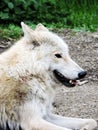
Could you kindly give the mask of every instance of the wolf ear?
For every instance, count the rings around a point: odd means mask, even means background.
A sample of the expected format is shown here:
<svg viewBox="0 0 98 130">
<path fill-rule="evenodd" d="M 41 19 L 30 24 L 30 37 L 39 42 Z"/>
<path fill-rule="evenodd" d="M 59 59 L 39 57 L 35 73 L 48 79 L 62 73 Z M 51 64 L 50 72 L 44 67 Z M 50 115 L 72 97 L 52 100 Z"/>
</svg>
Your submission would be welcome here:
<svg viewBox="0 0 98 130">
<path fill-rule="evenodd" d="M 44 31 L 49 31 L 45 26 L 40 23 L 36 26 L 36 29 L 34 30 L 41 31 L 41 30 Z"/>
<path fill-rule="evenodd" d="M 32 36 L 30 35 L 33 31 L 30 27 L 25 24 L 23 23 L 25 22 L 21 22 L 22 29 L 24 33 L 24 37 L 25 36 L 29 38 Z"/>
</svg>

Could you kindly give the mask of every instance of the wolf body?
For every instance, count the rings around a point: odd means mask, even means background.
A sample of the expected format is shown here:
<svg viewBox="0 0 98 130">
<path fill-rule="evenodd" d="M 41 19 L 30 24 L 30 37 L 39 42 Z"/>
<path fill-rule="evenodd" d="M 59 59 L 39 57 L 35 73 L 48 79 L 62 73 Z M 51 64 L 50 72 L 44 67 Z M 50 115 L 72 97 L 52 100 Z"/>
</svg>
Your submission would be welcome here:
<svg viewBox="0 0 98 130">
<path fill-rule="evenodd" d="M 64 117 L 57 115 L 51 113 L 52 108 L 52 104 L 55 93 L 56 88 L 63 84 L 68 87 L 74 87 L 77 83 L 77 79 L 83 78 L 86 74 L 86 72 L 73 61 L 69 56 L 68 47 L 64 41 L 59 37 L 55 34 L 51 32 L 45 27 L 41 24 L 38 24 L 35 30 L 33 30 L 26 25 L 22 21 L 21 25 L 25 36 L 21 39 L 7 51 L 0 55 L 0 122 L 1 130 L 44 130 L 78 130 L 76 129 L 82 130 L 86 130 L 84 129 L 90 130 L 94 129 L 97 125 L 96 121 L 92 119 L 88 119 L 72 118 Z"/>
</svg>

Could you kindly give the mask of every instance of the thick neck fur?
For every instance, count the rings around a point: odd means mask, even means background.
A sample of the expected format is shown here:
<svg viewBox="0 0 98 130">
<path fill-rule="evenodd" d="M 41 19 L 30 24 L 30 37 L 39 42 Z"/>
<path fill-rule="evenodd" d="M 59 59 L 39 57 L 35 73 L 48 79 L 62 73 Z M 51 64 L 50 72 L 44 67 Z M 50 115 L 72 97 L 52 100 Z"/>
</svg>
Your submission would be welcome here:
<svg viewBox="0 0 98 130">
<path fill-rule="evenodd" d="M 44 72 L 44 67 L 42 71 L 42 69 L 38 61 L 37 61 L 39 57 L 38 56 L 38 55 L 35 50 L 34 56 L 32 51 L 32 49 L 30 53 L 29 46 L 26 49 L 25 44 L 25 42 L 23 45 L 24 39 L 20 39 L 22 40 L 18 42 L 20 43 L 17 43 L 6 52 L 3 53 L 0 57 L 0 62 L 4 65 L 0 64 L 0 85 L 0 89 L 1 89 L 0 93 L 2 100 L 3 98 L 7 101 L 6 105 L 9 104 L 9 109 L 12 109 L 11 102 L 13 98 L 14 98 L 16 104 L 17 101 L 23 103 L 23 100 L 32 100 L 35 95 L 39 100 L 45 101 L 48 106 L 52 101 L 52 100 L 54 93 L 53 87 L 54 85 L 53 81 L 50 79 L 51 77 L 48 73 Z M 5 84 L 7 84 L 7 87 L 5 87 Z M 47 92 L 48 95 L 46 95 L 46 90 Z M 15 97 L 13 97 L 16 95 L 18 98 Z M 47 98 L 51 97 L 51 99 L 49 99 Z M 30 56 L 28 55 L 32 55 L 32 57 Z M 38 65 L 38 69 L 36 69 L 37 67 Z M 41 88 L 40 90 L 39 92 L 39 88 Z M 3 60 L 2 58 L 3 56 Z M 26 60 L 27 58 L 27 62 Z M 35 63 L 36 61 L 36 65 Z M 31 97 L 30 95 L 31 93 Z M 19 100 L 19 96 L 20 98 Z M 46 101 L 47 100 L 47 103 Z"/>
</svg>

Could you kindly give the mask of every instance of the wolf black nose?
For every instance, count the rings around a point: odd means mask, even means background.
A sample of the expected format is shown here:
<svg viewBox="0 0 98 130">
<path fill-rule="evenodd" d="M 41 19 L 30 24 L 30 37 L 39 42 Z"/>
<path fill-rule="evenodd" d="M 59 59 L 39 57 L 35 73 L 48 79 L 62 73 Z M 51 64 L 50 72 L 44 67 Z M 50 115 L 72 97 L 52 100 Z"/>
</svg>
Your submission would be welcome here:
<svg viewBox="0 0 98 130">
<path fill-rule="evenodd" d="M 81 79 L 85 77 L 87 73 L 86 71 L 83 71 L 78 74 L 78 78 Z"/>
</svg>

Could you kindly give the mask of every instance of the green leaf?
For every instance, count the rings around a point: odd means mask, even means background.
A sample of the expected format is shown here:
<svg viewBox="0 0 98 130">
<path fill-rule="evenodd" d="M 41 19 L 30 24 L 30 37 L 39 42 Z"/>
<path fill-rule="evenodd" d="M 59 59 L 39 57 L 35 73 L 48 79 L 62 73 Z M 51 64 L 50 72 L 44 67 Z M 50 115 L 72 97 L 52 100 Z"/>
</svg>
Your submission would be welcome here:
<svg viewBox="0 0 98 130">
<path fill-rule="evenodd" d="M 0 18 L 3 19 L 8 19 L 9 17 L 8 13 L 6 13 L 0 12 Z"/>
<path fill-rule="evenodd" d="M 14 4 L 12 2 L 8 2 L 8 6 L 11 10 L 12 9 L 14 8 Z"/>
</svg>

